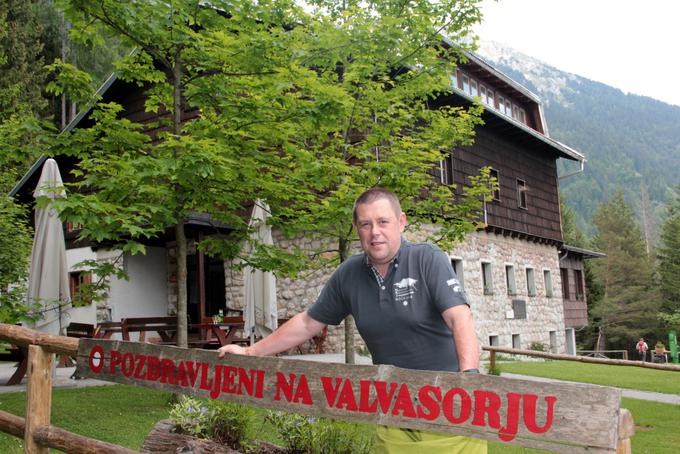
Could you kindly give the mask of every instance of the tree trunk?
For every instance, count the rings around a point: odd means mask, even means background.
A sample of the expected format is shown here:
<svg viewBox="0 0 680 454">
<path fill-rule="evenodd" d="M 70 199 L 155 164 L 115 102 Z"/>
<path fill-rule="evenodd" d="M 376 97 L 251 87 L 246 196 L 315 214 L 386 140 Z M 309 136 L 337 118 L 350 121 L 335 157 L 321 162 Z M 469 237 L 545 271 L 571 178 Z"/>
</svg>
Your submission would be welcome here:
<svg viewBox="0 0 680 454">
<path fill-rule="evenodd" d="M 348 316 L 344 321 L 345 349 L 345 360 L 346 364 L 355 364 L 354 332 L 353 326 L 354 322 L 352 317 Z M 345 239 L 341 238 L 339 240 L 340 262 L 342 263 L 348 258 L 349 254 L 350 242 Z"/>
<path fill-rule="evenodd" d="M 176 271 L 178 292 L 177 299 L 177 346 L 186 348 L 188 344 L 187 307 L 187 240 L 184 228 L 184 220 L 182 216 L 178 215 L 175 228 L 176 252 Z M 173 90 L 173 132 L 176 137 L 180 136 L 182 132 L 182 115 L 181 70 L 181 55 L 182 49 L 179 45 L 175 52 L 172 80 Z M 182 202 L 180 193 L 179 197 L 178 210 L 182 210 Z M 178 158 L 182 150 L 176 149 L 174 155 Z"/>
<path fill-rule="evenodd" d="M 184 229 L 183 219 L 178 219 L 175 227 L 176 251 L 176 261 L 177 289 L 177 346 L 186 348 L 188 345 L 187 306 L 187 241 Z"/>
</svg>

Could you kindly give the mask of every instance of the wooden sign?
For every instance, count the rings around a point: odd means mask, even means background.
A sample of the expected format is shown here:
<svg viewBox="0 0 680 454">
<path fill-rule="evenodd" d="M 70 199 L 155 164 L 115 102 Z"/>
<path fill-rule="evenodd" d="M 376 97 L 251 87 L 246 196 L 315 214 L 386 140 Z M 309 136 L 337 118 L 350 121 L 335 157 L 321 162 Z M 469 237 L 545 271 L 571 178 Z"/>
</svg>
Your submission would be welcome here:
<svg viewBox="0 0 680 454">
<path fill-rule="evenodd" d="M 78 353 L 78 374 L 95 379 L 151 388 L 272 409 L 357 422 L 363 422 L 455 434 L 566 453 L 616 451 L 620 400 L 620 390 L 595 385 L 549 384 L 483 375 L 410 370 L 389 366 L 371 366 L 322 363 L 274 357 L 257 357 L 233 355 L 220 359 L 215 351 L 181 348 L 143 343 L 81 338 Z"/>
</svg>

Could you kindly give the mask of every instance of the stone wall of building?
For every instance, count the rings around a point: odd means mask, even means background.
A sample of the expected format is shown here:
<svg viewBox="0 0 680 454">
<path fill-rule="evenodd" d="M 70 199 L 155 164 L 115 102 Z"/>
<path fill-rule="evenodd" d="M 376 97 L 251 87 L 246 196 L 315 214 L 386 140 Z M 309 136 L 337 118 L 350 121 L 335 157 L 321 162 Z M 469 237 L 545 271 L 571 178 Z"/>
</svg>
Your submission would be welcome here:
<svg viewBox="0 0 680 454">
<path fill-rule="evenodd" d="M 527 348 L 541 344 L 548 350 L 563 353 L 565 349 L 565 332 L 558 250 L 554 246 L 483 232 L 476 232 L 467 236 L 465 241 L 448 254 L 452 259 L 462 262 L 462 279 L 473 310 L 480 345 L 494 345 L 512 347 L 515 335 L 514 347 Z M 492 292 L 484 292 L 482 263 L 489 263 L 492 281 Z M 525 301 L 526 318 L 517 318 L 513 312 L 513 300 Z M 516 294 L 509 294 L 506 267 L 514 268 Z M 532 269 L 535 291 L 529 295 L 527 269 Z M 546 271 L 549 275 L 546 288 Z"/>
</svg>

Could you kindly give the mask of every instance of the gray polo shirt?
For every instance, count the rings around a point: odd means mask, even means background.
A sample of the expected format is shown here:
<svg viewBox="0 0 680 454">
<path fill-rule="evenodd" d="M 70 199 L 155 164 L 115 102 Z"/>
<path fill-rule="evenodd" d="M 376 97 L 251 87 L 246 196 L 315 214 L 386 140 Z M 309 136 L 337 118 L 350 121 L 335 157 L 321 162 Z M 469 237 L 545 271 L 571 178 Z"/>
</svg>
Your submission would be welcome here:
<svg viewBox="0 0 680 454">
<path fill-rule="evenodd" d="M 355 255 L 340 265 L 327 282 L 317 300 L 308 310 L 308 314 L 317 321 L 331 325 L 338 325 L 350 313 L 354 318 L 359 332 L 366 343 L 375 364 L 389 364 L 405 368 L 427 370 L 458 371 L 458 360 L 452 334 L 441 315 L 442 311 L 468 302 L 447 256 L 436 246 L 424 243 L 412 244 L 402 240 L 399 252 L 389 267 L 388 274 L 382 279 L 374 273 L 364 254 Z"/>
</svg>

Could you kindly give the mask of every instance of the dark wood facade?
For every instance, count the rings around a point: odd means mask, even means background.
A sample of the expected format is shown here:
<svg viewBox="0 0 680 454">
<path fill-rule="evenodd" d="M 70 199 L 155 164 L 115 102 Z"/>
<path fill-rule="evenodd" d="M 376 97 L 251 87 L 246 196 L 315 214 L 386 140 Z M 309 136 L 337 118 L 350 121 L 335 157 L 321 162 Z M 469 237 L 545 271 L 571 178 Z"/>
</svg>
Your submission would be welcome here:
<svg viewBox="0 0 680 454">
<path fill-rule="evenodd" d="M 561 243 L 562 239 L 557 180 L 556 158 L 554 154 L 547 155 L 539 150 L 528 147 L 506 138 L 489 128 L 480 127 L 472 146 L 454 150 L 448 159 L 452 159 L 453 182 L 459 188 L 468 183 L 469 177 L 478 173 L 483 166 L 490 166 L 496 173 L 500 189 L 499 197 L 486 204 L 486 216 L 484 220 L 489 230 L 508 235 L 519 236 L 536 241 Z M 521 196 L 524 192 L 523 205 Z"/>
</svg>

